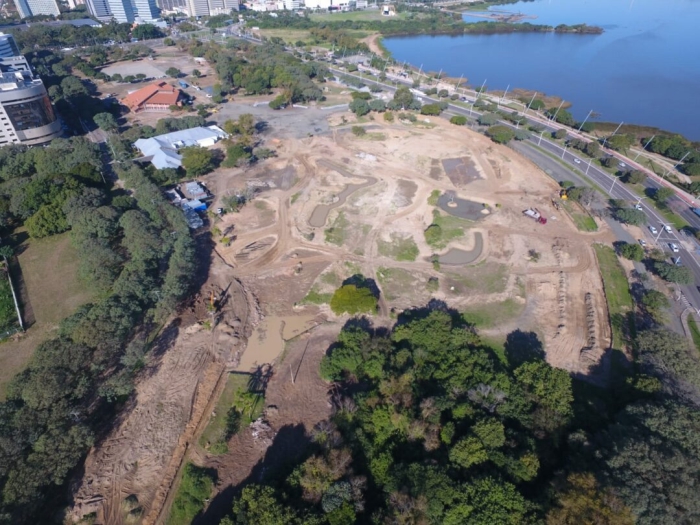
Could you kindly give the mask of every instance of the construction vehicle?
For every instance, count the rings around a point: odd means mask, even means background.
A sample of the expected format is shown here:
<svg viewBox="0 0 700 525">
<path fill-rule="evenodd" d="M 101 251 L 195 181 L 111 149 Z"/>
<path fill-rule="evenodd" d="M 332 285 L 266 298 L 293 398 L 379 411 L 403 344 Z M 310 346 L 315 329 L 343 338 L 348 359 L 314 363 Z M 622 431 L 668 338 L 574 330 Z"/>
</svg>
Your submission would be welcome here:
<svg viewBox="0 0 700 525">
<path fill-rule="evenodd" d="M 535 220 L 539 223 L 543 225 L 547 223 L 547 219 L 544 217 L 542 215 L 536 208 L 530 208 L 524 211 L 523 210 L 523 214 Z"/>
<path fill-rule="evenodd" d="M 561 189 L 559 195 L 562 200 L 567 200 L 568 198 L 568 196 L 567 189 Z"/>
</svg>

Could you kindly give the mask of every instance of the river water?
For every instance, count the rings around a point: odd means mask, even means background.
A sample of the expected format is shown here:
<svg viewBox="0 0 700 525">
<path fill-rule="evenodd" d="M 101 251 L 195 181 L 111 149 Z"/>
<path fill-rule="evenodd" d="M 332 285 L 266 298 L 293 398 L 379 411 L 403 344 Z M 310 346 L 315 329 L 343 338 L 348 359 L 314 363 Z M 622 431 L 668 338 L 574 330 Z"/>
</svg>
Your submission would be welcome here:
<svg viewBox="0 0 700 525">
<path fill-rule="evenodd" d="M 700 0 L 536 0 L 497 7 L 493 9 L 536 15 L 532 23 L 549 25 L 585 23 L 605 28 L 603 35 L 548 34 L 526 33 L 522 34 L 390 37 L 383 40 L 395 59 L 408 62 L 427 71 L 440 71 L 456 78 L 464 75 L 472 86 L 480 86 L 485 79 L 488 89 L 497 90 L 518 87 L 560 96 L 573 104 L 572 112 L 580 121 L 593 109 L 599 120 L 649 125 L 680 133 L 693 140 L 700 140 Z M 466 22 L 482 20 L 465 15 Z"/>
</svg>

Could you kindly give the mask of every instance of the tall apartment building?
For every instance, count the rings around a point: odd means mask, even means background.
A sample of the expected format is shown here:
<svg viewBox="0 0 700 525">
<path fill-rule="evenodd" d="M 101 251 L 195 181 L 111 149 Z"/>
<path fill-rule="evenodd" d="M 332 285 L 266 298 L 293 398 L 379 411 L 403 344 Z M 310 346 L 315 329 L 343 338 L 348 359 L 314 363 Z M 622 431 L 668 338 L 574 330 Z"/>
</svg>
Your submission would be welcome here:
<svg viewBox="0 0 700 525">
<path fill-rule="evenodd" d="M 157 5 L 161 10 L 169 12 L 183 12 L 183 13 L 188 11 L 188 0 L 158 0 Z"/>
<path fill-rule="evenodd" d="M 0 57 L 8 57 L 19 56 L 20 52 L 13 35 L 0 32 Z"/>
<path fill-rule="evenodd" d="M 284 0 L 284 7 L 286 10 L 295 11 L 300 9 L 300 0 Z"/>
<path fill-rule="evenodd" d="M 34 76 L 28 63 L 24 56 L 9 56 L 0 58 L 0 147 L 12 143 L 20 143 L 30 145 L 42 144 L 62 135 L 62 126 L 54 111 L 43 83 L 40 78 Z"/>
<path fill-rule="evenodd" d="M 24 18 L 39 15 L 49 15 L 58 16 L 60 12 L 57 2 L 57 0 L 14 0 L 15 5 L 21 18 Z"/>
<path fill-rule="evenodd" d="M 119 23 L 131 23 L 135 22 L 146 23 L 152 22 L 159 18 L 159 11 L 155 0 L 87 0 L 88 11 L 96 18 L 102 21 L 108 21 L 113 19 Z"/>
<path fill-rule="evenodd" d="M 113 16 L 109 6 L 108 0 L 86 0 L 87 7 L 91 15 L 101 21 L 109 22 L 113 17 Z"/>
</svg>

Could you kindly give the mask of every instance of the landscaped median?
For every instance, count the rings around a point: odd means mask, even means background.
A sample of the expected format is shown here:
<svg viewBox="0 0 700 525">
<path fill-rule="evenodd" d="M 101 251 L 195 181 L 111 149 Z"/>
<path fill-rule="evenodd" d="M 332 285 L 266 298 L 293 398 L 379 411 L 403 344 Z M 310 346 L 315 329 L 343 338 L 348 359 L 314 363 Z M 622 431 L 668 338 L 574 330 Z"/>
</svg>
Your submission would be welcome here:
<svg viewBox="0 0 700 525">
<path fill-rule="evenodd" d="M 635 331 L 634 304 L 629 287 L 629 283 L 625 272 L 619 261 L 615 252 L 611 247 L 599 244 L 594 244 L 595 251 L 604 285 L 604 289 L 609 311 L 612 333 L 611 348 L 622 350 Z"/>
</svg>

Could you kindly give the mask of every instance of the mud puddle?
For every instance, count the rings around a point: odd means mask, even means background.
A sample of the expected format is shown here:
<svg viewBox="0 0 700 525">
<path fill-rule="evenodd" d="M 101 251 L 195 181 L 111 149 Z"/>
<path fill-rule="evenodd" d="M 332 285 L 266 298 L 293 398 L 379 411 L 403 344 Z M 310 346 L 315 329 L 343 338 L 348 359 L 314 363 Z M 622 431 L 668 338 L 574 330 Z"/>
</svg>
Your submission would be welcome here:
<svg viewBox="0 0 700 525">
<path fill-rule="evenodd" d="M 236 370 L 246 372 L 250 371 L 264 364 L 272 363 L 282 352 L 286 341 L 303 333 L 315 326 L 314 316 L 289 316 L 283 317 L 271 316 L 264 319 L 254 331 L 250 338 Z"/>
</svg>

